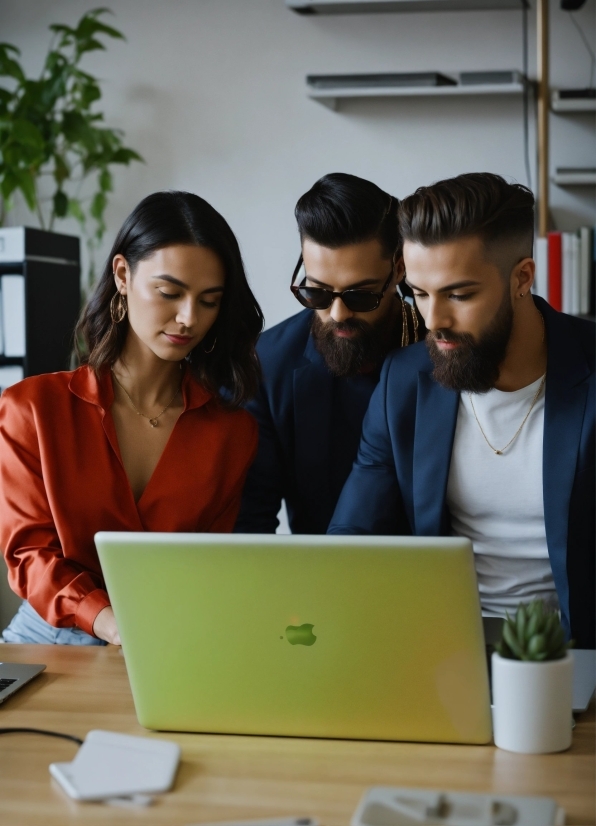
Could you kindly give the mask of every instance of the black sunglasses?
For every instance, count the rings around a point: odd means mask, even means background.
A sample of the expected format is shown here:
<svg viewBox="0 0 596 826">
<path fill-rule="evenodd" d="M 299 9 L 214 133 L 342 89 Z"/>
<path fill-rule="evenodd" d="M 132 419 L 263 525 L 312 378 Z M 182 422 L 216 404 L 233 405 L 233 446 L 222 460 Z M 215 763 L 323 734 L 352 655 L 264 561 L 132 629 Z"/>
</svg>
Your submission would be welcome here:
<svg viewBox="0 0 596 826">
<path fill-rule="evenodd" d="M 361 289 L 348 289 L 341 292 L 336 292 L 320 287 L 309 287 L 303 283 L 299 285 L 292 285 L 303 264 L 302 254 L 292 276 L 291 285 L 291 290 L 300 303 L 306 308 L 316 310 L 323 310 L 328 309 L 336 298 L 340 298 L 348 309 L 353 312 L 369 312 L 377 309 L 384 295 L 388 288 L 394 274 L 394 263 L 380 292 Z"/>
</svg>

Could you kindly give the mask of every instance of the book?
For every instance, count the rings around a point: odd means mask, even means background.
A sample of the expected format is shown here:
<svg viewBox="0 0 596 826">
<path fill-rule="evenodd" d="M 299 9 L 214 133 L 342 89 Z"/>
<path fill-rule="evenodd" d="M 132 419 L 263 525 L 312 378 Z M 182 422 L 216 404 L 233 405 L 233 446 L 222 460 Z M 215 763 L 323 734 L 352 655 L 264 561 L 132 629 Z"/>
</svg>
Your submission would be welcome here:
<svg viewBox="0 0 596 826">
<path fill-rule="evenodd" d="M 567 232 L 562 232 L 562 311 L 569 314 L 578 314 L 580 311 L 580 288 L 579 265 L 579 238 L 575 233 Z"/>
<path fill-rule="evenodd" d="M 536 238 L 535 245 L 534 256 L 536 268 L 534 283 L 532 289 L 533 294 L 538 295 L 548 301 L 548 238 Z"/>
<path fill-rule="evenodd" d="M 2 298 L 2 323 L 4 339 L 4 356 L 9 357 L 25 357 L 25 279 L 23 275 L 6 274 L 0 278 Z"/>
<path fill-rule="evenodd" d="M 579 268 L 580 290 L 580 305 L 579 312 L 587 315 L 590 311 L 590 286 L 592 266 L 592 253 L 593 249 L 592 234 L 592 230 L 588 227 L 581 227 L 579 231 L 580 250 L 579 251 Z"/>
<path fill-rule="evenodd" d="M 548 288 L 549 302 L 554 309 L 562 311 L 562 236 L 560 232 L 549 232 L 548 237 Z"/>
</svg>

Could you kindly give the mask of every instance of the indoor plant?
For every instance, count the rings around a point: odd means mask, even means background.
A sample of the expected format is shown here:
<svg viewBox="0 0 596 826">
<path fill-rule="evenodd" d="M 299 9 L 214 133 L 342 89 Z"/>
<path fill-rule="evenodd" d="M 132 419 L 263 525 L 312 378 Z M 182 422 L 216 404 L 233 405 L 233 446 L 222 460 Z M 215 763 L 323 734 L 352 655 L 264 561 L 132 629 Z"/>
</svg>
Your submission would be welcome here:
<svg viewBox="0 0 596 826">
<path fill-rule="evenodd" d="M 14 193 L 20 192 L 30 210 L 36 214 L 41 228 L 52 230 L 57 219 L 76 218 L 88 240 L 92 269 L 93 251 L 105 230 L 104 213 L 113 182 L 112 166 L 142 159 L 139 154 L 123 144 L 122 132 L 103 125 L 103 114 L 96 109 L 101 93 L 98 79 L 79 68 L 83 57 L 92 51 L 105 49 L 104 38 L 123 38 L 123 34 L 99 19 L 110 10 L 101 8 L 86 12 L 74 28 L 60 24 L 50 26 L 53 36 L 39 78 L 28 78 L 18 59 L 19 49 L 9 44 L 0 44 L 0 123 L 0 227 L 14 203 Z"/>
<path fill-rule="evenodd" d="M 548 609 L 543 600 L 536 600 L 528 604 L 520 604 L 513 618 L 508 615 L 503 625 L 502 637 L 492 656 L 492 683 L 494 707 L 493 723 L 495 744 L 501 748 L 522 753 L 544 753 L 564 750 L 571 745 L 572 727 L 572 698 L 573 662 L 558 613 Z"/>
</svg>

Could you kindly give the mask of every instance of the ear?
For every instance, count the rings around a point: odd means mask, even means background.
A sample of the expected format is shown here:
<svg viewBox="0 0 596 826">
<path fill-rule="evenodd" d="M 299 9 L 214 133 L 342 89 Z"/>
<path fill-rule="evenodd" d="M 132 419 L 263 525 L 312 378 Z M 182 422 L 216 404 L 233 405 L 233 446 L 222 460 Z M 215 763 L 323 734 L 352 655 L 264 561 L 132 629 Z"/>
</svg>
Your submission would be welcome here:
<svg viewBox="0 0 596 826">
<path fill-rule="evenodd" d="M 528 257 L 521 260 L 514 268 L 511 274 L 511 285 L 512 295 L 515 300 L 530 295 L 535 276 L 535 263 L 533 259 Z"/>
<path fill-rule="evenodd" d="M 127 289 L 130 276 L 130 272 L 128 264 L 123 255 L 117 254 L 113 260 L 112 266 L 116 288 L 120 294 L 125 295 L 127 294 Z"/>
<path fill-rule="evenodd" d="M 396 285 L 400 283 L 403 279 L 405 275 L 405 263 L 402 255 L 395 261 L 394 268 L 394 277 L 395 275 L 394 284 Z"/>
</svg>

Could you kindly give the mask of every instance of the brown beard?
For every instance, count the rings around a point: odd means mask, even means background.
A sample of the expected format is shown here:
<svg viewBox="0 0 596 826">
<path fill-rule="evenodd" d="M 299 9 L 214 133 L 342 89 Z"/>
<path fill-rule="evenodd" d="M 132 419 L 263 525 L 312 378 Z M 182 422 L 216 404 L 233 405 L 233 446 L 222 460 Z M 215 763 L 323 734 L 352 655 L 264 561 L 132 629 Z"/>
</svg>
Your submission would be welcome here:
<svg viewBox="0 0 596 826">
<path fill-rule="evenodd" d="M 360 319 L 348 319 L 343 322 L 328 321 L 324 324 L 315 311 L 313 317 L 311 330 L 316 348 L 323 358 L 330 372 L 337 377 L 350 377 L 369 369 L 373 369 L 381 363 L 391 347 L 396 346 L 395 335 L 396 322 L 394 313 L 389 313 L 373 325 Z M 349 338 L 339 337 L 335 334 L 335 330 L 354 331 L 355 335 Z"/>
<path fill-rule="evenodd" d="M 454 333 L 447 330 L 437 330 L 428 334 L 426 340 L 429 354 L 434 365 L 433 378 L 444 387 L 459 392 L 484 394 L 494 387 L 498 379 L 501 365 L 505 357 L 513 325 L 513 311 L 508 291 L 506 291 L 503 300 L 492 322 L 477 341 L 470 333 Z M 435 342 L 439 340 L 460 343 L 457 349 L 447 352 L 442 352 Z"/>
</svg>

